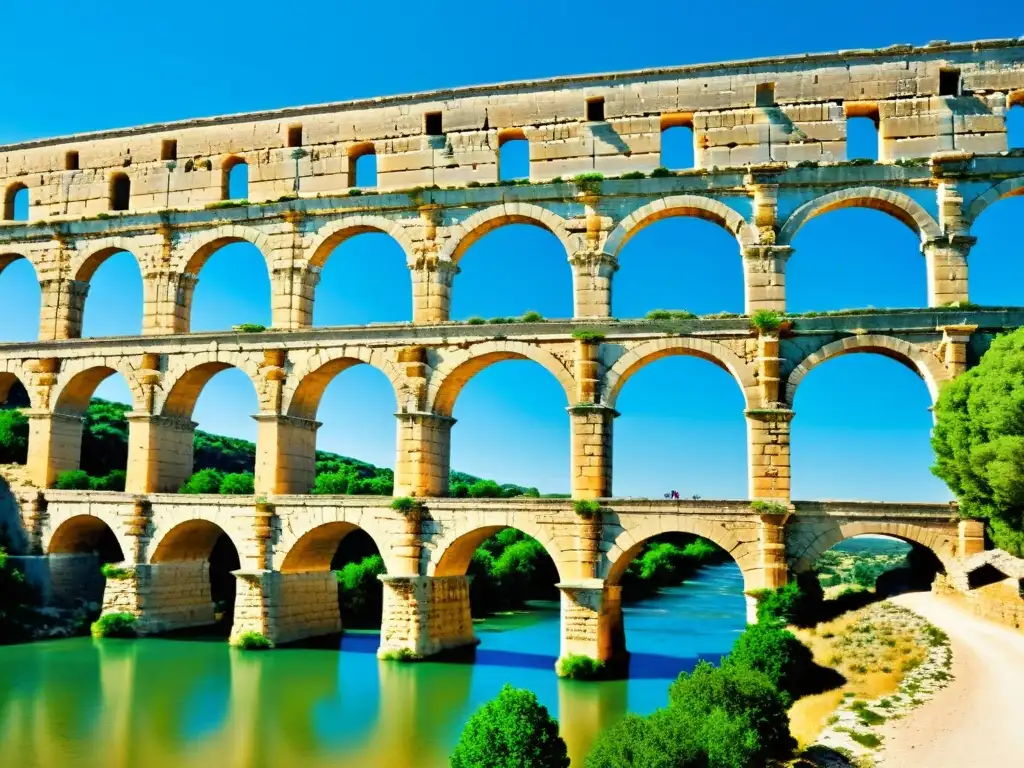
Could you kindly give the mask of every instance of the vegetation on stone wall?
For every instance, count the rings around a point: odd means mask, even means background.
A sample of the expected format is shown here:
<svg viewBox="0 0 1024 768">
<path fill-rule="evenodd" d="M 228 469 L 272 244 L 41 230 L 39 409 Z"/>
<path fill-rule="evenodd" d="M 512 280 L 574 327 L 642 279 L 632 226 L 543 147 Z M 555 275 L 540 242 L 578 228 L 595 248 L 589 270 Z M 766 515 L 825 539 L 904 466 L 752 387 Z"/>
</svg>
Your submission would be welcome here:
<svg viewBox="0 0 1024 768">
<path fill-rule="evenodd" d="M 932 471 L 946 483 L 959 499 L 961 516 L 985 519 L 994 544 L 1018 556 L 1024 555 L 1024 329 L 1019 329 L 995 339 L 978 364 L 944 386 L 936 405 L 936 423 L 931 440 L 937 459 Z"/>
<path fill-rule="evenodd" d="M 14 566 L 7 553 L 4 541 L 0 541 L 0 644 L 20 642 L 29 638 L 32 633 L 32 627 L 36 619 L 34 607 L 38 604 L 38 596 L 36 592 L 26 580 L 24 574 Z"/>
<path fill-rule="evenodd" d="M 91 625 L 90 631 L 93 637 L 100 638 L 126 638 L 135 637 L 137 619 L 133 614 L 121 612 L 104 614 Z"/>
</svg>

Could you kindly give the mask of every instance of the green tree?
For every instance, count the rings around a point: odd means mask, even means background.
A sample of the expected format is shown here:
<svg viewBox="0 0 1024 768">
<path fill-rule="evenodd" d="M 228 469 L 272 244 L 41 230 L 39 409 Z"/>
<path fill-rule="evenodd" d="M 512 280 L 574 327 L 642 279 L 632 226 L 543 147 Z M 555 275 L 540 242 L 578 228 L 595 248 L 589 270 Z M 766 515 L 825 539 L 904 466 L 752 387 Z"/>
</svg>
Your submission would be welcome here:
<svg viewBox="0 0 1024 768">
<path fill-rule="evenodd" d="M 958 499 L 962 516 L 986 519 L 994 544 L 1018 556 L 1024 555 L 1024 332 L 1023 328 L 996 338 L 976 366 L 944 385 L 936 405 L 936 424 L 931 438 L 936 458 L 932 471 L 948 485 Z"/>
<path fill-rule="evenodd" d="M 661 709 L 647 717 L 628 714 L 615 725 L 601 733 L 588 754 L 585 763 L 586 768 L 706 768 L 707 764 L 705 749 L 698 739 L 699 729 L 691 727 L 690 719 L 668 709 Z"/>
<path fill-rule="evenodd" d="M 180 492 L 190 494 L 216 494 L 220 492 L 220 487 L 224 476 L 223 473 L 214 469 L 209 468 L 200 470 L 192 475 L 186 483 L 181 487 Z"/>
<path fill-rule="evenodd" d="M 314 483 L 313 493 L 325 495 L 346 494 L 349 488 L 349 475 L 343 471 L 334 471 L 321 474 L 317 474 Z"/>
<path fill-rule="evenodd" d="M 27 639 L 31 633 L 31 626 L 34 622 L 35 613 L 33 607 L 38 603 L 38 597 L 35 591 L 25 578 L 23 573 L 14 566 L 3 546 L 0 546 L 0 644 L 18 642 Z"/>
<path fill-rule="evenodd" d="M 360 628 L 372 628 L 379 627 L 381 623 L 383 600 L 383 586 L 377 576 L 387 573 L 384 562 L 379 553 L 365 557 L 358 562 L 349 563 L 336 573 L 339 589 L 339 607 L 345 626 Z"/>
<path fill-rule="evenodd" d="M 496 698 L 484 705 L 471 716 L 450 759 L 450 768 L 569 768 L 569 759 L 565 743 L 559 735 L 557 722 L 531 691 L 514 688 L 507 683 Z"/>
<path fill-rule="evenodd" d="M 0 410 L 0 463 L 7 464 L 24 464 L 27 458 L 28 436 L 28 420 L 20 409 Z"/>
<path fill-rule="evenodd" d="M 790 699 L 799 693 L 799 683 L 807 678 L 813 666 L 811 651 L 790 632 L 777 625 L 767 624 L 755 624 L 748 627 L 737 639 L 730 653 L 723 662 L 723 666 L 741 666 L 764 674 L 778 690 Z"/>
<path fill-rule="evenodd" d="M 254 474 L 247 472 L 225 474 L 220 483 L 218 492 L 221 494 L 254 494 Z"/>
<path fill-rule="evenodd" d="M 59 473 L 54 483 L 54 487 L 61 490 L 86 490 L 90 489 L 90 476 L 83 470 L 80 469 L 76 470 L 69 470 Z"/>
</svg>

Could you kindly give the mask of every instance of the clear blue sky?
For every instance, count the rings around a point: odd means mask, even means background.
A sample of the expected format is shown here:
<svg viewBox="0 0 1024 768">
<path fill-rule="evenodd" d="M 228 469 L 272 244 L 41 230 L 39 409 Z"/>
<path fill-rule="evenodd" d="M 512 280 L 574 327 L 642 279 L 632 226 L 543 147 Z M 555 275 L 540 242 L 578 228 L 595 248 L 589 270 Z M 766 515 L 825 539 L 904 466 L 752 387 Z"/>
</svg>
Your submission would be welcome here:
<svg viewBox="0 0 1024 768">
<path fill-rule="evenodd" d="M 962 3 L 905 1 L 878 8 L 772 6 L 735 2 L 721 18 L 678 2 L 589 2 L 564 14 L 548 1 L 443 8 L 396 2 L 379 13 L 355 12 L 338 2 L 307 2 L 295 7 L 267 2 L 87 3 L 50 1 L 8 3 L 5 12 L 7 74 L 0 125 L 1 142 L 119 126 L 505 80 L 805 52 L 1024 34 L 1024 16 L 1015 3 L 989 3 L 982 14 L 965 13 Z M 949 493 L 929 472 L 929 399 L 923 382 L 892 360 L 858 355 L 823 364 L 806 378 L 798 394 L 793 432 L 793 497 L 942 501 Z M 745 429 L 739 389 L 724 373 L 704 361 L 676 357 L 653 364 L 630 380 L 619 400 L 615 436 L 615 489 L 621 495 L 660 495 L 671 488 L 708 497 L 745 497 Z M 568 491 L 569 437 L 564 395 L 549 374 L 530 362 L 504 362 L 471 380 L 456 405 L 452 465 L 463 471 L 552 491 Z M 800 232 L 787 273 L 792 310 L 924 305 L 924 262 L 912 232 L 879 211 L 836 211 L 813 221 Z M 618 316 L 639 316 L 654 308 L 742 311 L 742 279 L 736 242 L 710 223 L 668 219 L 642 232 L 623 249 L 613 308 Z M 491 233 L 467 252 L 454 288 L 453 317 L 511 315 L 533 308 L 548 317 L 571 316 L 571 273 L 555 237 L 531 227 L 510 226 Z M 314 319 L 319 325 L 411 319 L 410 280 L 399 248 L 384 235 L 365 234 L 341 246 L 326 264 Z M 319 446 L 391 467 L 394 460 L 394 398 L 383 376 L 362 365 L 336 378 L 321 406 Z M 205 267 L 195 294 L 193 328 L 201 330 L 269 320 L 269 281 L 262 260 L 250 245 L 223 248 Z M 1019 234 L 1024 198 L 994 205 L 975 226 L 979 242 L 971 258 L 971 299 L 984 304 L 1024 304 L 1024 246 Z M 141 327 L 141 279 L 131 257 L 120 253 L 97 270 L 86 307 L 85 335 L 134 334 Z M 201 397 L 194 417 L 203 429 L 254 439 L 256 398 L 244 374 L 229 370 L 215 377 Z M 0 340 L 36 339 L 39 296 L 30 266 L 22 260 L 0 274 Z M 128 399 L 124 383 L 113 378 L 101 387 L 101 396 Z M 1024 144 L 1024 121 L 1015 115 L 1015 144 Z"/>
</svg>

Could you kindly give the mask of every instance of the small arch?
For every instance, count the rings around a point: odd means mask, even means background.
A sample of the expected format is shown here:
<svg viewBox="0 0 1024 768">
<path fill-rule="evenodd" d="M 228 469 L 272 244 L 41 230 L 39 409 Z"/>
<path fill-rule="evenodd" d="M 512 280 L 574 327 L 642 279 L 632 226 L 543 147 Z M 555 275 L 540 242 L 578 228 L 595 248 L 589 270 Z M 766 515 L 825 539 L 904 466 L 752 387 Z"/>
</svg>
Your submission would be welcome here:
<svg viewBox="0 0 1024 768">
<path fill-rule="evenodd" d="M 531 522 L 523 525 L 481 525 L 442 541 L 431 551 L 430 561 L 427 568 L 427 575 L 435 577 L 456 576 L 466 575 L 474 554 L 485 540 L 505 529 L 511 527 L 531 537 L 537 541 L 554 564 L 560 581 L 566 579 L 571 572 L 562 560 L 563 553 L 549 533 Z M 474 525 L 484 522 L 484 515 L 473 515 L 470 524 Z"/>
<path fill-rule="evenodd" d="M 131 391 L 134 402 L 133 407 L 140 408 L 144 398 L 141 388 L 136 381 L 132 371 L 125 366 L 125 371 L 104 365 L 90 366 L 67 375 L 75 368 L 88 365 L 82 362 L 77 365 L 72 361 L 67 370 L 62 371 L 60 378 L 64 381 L 58 385 L 54 400 L 54 413 L 72 416 L 83 416 L 88 408 L 91 400 L 100 384 L 111 376 L 120 373 Z"/>
<path fill-rule="evenodd" d="M 44 550 L 48 556 L 48 564 L 53 592 L 51 600 L 58 605 L 75 605 L 79 600 L 89 604 L 102 602 L 105 588 L 105 581 L 100 567 L 108 563 L 119 563 L 125 560 L 125 552 L 129 550 L 118 536 L 112 522 L 92 514 L 74 515 L 60 523 L 45 543 Z"/>
<path fill-rule="evenodd" d="M 189 240 L 184 249 L 184 258 L 180 259 L 181 271 L 197 276 L 212 254 L 227 245 L 244 241 L 254 246 L 260 251 L 265 263 L 267 259 L 267 236 L 258 229 L 237 225 L 225 225 Z"/>
<path fill-rule="evenodd" d="M 247 361 L 232 355 L 225 355 L 225 359 L 216 359 L 196 364 L 183 371 L 167 372 L 167 394 L 159 411 L 161 415 L 185 419 L 191 419 L 197 402 L 204 388 L 215 375 L 230 368 L 238 368 L 248 376 L 258 397 L 260 390 L 258 370 Z"/>
<path fill-rule="evenodd" d="M 955 527 L 949 534 L 938 530 L 911 524 L 870 520 L 872 521 L 836 521 L 818 533 L 814 539 L 790 551 L 790 566 L 794 573 L 802 573 L 811 569 L 821 554 L 843 541 L 857 536 L 868 535 L 883 535 L 921 546 L 933 553 L 948 573 L 955 563 L 956 539 Z"/>
<path fill-rule="evenodd" d="M 28 187 L 23 182 L 15 182 L 7 187 L 4 200 L 4 219 L 8 221 L 27 221 L 29 217 L 30 204 Z"/>
<path fill-rule="evenodd" d="M 506 129 L 498 132 L 498 179 L 502 181 L 529 179 L 530 175 L 530 147 L 529 142 L 522 129 Z"/>
<path fill-rule="evenodd" d="M 354 523 L 343 521 L 333 521 L 317 526 L 305 532 L 289 546 L 278 568 L 282 574 L 331 571 L 332 562 L 344 538 L 355 531 L 361 531 L 368 535 L 385 561 L 385 566 L 389 572 L 394 572 L 397 564 L 390 562 L 390 549 L 380 546 L 381 532 L 375 535 L 361 526 Z"/>
<path fill-rule="evenodd" d="M 94 552 L 100 556 L 100 564 L 124 561 L 124 550 L 112 522 L 92 514 L 82 514 L 69 517 L 60 523 L 51 535 L 45 550 L 48 554 L 78 554 Z"/>
<path fill-rule="evenodd" d="M 249 189 L 249 168 L 247 163 L 243 158 L 233 155 L 226 158 L 222 165 L 222 200 L 243 200 L 248 199 Z"/>
<path fill-rule="evenodd" d="M 289 416 L 315 421 L 323 394 L 332 381 L 345 370 L 360 364 L 366 364 L 384 374 L 391 383 L 398 408 L 405 405 L 407 390 L 404 379 L 395 365 L 380 354 L 367 349 L 347 349 L 339 351 L 324 352 L 312 357 L 293 371 L 289 379 L 298 382 L 293 388 L 287 388 L 282 397 L 282 408 Z"/>
<path fill-rule="evenodd" d="M 23 369 L 16 372 L 0 370 L 0 406 L 7 404 L 8 400 L 15 396 L 16 402 L 28 404 L 29 407 L 35 407 L 31 403 L 29 390 L 24 386 L 24 381 L 29 380 L 25 377 Z"/>
<path fill-rule="evenodd" d="M 804 377 L 816 366 L 837 356 L 855 353 L 875 353 L 892 359 L 904 365 L 921 377 L 926 385 L 933 403 L 937 400 L 939 386 L 950 377 L 945 367 L 930 353 L 902 339 L 875 334 L 866 334 L 846 338 L 827 344 L 803 358 L 786 378 L 785 401 L 792 408 L 795 399 L 797 388 Z"/>
<path fill-rule="evenodd" d="M 897 219 L 915 232 L 923 242 L 941 236 L 941 229 L 932 216 L 915 200 L 898 191 L 874 187 L 856 187 L 827 194 L 811 200 L 797 208 L 784 223 L 779 234 L 779 243 L 789 245 L 799 229 L 811 219 L 834 210 L 855 207 L 868 208 L 881 211 Z"/>
<path fill-rule="evenodd" d="M 470 247 L 488 233 L 500 227 L 511 224 L 527 224 L 546 229 L 556 236 L 565 249 L 567 258 L 578 250 L 572 236 L 567 232 L 565 220 L 551 211 L 536 205 L 524 203 L 511 203 L 494 206 L 479 211 L 460 223 L 452 225 L 449 229 L 449 236 L 438 256 L 438 260 L 449 260 L 456 264 Z"/>
<path fill-rule="evenodd" d="M 747 408 L 753 408 L 757 402 L 757 384 L 752 367 L 729 348 L 715 341 L 697 338 L 674 338 L 648 341 L 628 350 L 616 345 L 603 345 L 604 350 L 618 350 L 622 353 L 617 359 L 604 359 L 607 370 L 605 377 L 603 403 L 613 409 L 622 387 L 631 376 L 648 364 L 665 357 L 676 355 L 689 355 L 709 361 L 730 374 L 741 388 Z"/>
<path fill-rule="evenodd" d="M 99 267 L 114 255 L 124 252 L 132 256 L 141 271 L 142 267 L 135 255 L 131 250 L 132 243 L 130 238 L 116 237 L 105 239 L 97 243 L 92 243 L 92 248 L 76 253 L 72 263 L 72 269 L 77 281 L 88 282 L 92 279 Z"/>
<path fill-rule="evenodd" d="M 150 562 L 154 564 L 189 561 L 204 561 L 208 559 L 221 536 L 227 537 L 237 552 L 238 548 L 230 534 L 218 524 L 204 519 L 190 519 L 173 526 L 152 543 L 153 551 Z"/>
<path fill-rule="evenodd" d="M 630 239 L 640 231 L 651 224 L 662 219 L 677 216 L 691 216 L 710 221 L 723 227 L 735 237 L 741 247 L 758 243 L 758 236 L 756 230 L 744 220 L 743 216 L 732 208 L 718 200 L 697 195 L 678 195 L 655 201 L 640 207 L 624 218 L 611 233 L 605 246 L 605 251 L 615 257 Z"/>
<path fill-rule="evenodd" d="M 672 170 L 682 170 L 695 168 L 697 155 L 696 140 L 691 113 L 679 113 L 662 115 L 660 123 L 661 132 L 660 143 L 660 166 Z"/>
<path fill-rule="evenodd" d="M 402 248 L 406 256 L 407 263 L 412 264 L 414 260 L 414 246 L 404 226 L 397 222 L 382 216 L 372 215 L 350 216 L 330 223 L 318 229 L 307 251 L 309 264 L 322 269 L 331 253 L 340 245 L 347 240 L 358 235 L 370 232 L 378 232 L 386 234 L 395 239 Z"/>
<path fill-rule="evenodd" d="M 362 142 L 351 146 L 347 151 L 348 161 L 348 186 L 354 188 L 372 188 L 378 185 L 376 149 L 373 142 Z"/>
<path fill-rule="evenodd" d="M 113 211 L 126 211 L 130 209 L 131 187 L 131 182 L 129 177 L 126 173 L 118 172 L 111 175 L 109 186 L 109 209 Z"/>
<path fill-rule="evenodd" d="M 1007 197 L 1024 195 L 1024 176 L 1008 179 L 994 185 L 974 200 L 968 208 L 965 223 L 969 226 L 991 205 Z"/>
<path fill-rule="evenodd" d="M 575 402 L 576 387 L 574 378 L 561 360 L 553 354 L 537 346 L 516 341 L 491 341 L 477 346 L 458 357 L 454 357 L 437 368 L 428 382 L 427 409 L 440 415 L 450 416 L 459 394 L 472 377 L 489 366 L 505 360 L 532 360 L 548 370 L 558 381 L 565 393 L 567 405 Z"/>
</svg>

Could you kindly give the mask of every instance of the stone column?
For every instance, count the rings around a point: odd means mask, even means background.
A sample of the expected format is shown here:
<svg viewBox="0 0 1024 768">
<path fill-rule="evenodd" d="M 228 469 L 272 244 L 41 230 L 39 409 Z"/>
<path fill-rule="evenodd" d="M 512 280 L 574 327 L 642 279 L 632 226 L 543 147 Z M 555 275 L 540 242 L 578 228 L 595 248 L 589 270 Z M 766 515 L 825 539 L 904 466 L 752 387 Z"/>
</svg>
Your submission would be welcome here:
<svg viewBox="0 0 1024 768">
<path fill-rule="evenodd" d="M 786 264 L 794 249 L 788 246 L 766 245 L 750 245 L 743 248 L 745 314 L 750 315 L 759 310 L 770 310 L 786 312 L 785 270 Z"/>
<path fill-rule="evenodd" d="M 234 644 L 245 632 L 258 632 L 276 645 L 293 642 L 319 636 L 341 633 L 342 627 L 338 603 L 337 579 L 332 571 L 325 571 L 285 574 L 270 570 L 240 570 L 233 572 L 237 579 L 235 609 L 230 641 Z"/>
<path fill-rule="evenodd" d="M 304 494 L 310 492 L 315 482 L 316 431 L 322 424 L 316 421 L 275 414 L 259 414 L 252 417 L 258 422 L 255 468 L 255 493 L 260 494 Z"/>
<path fill-rule="evenodd" d="M 584 579 L 576 582 L 562 582 L 557 585 L 561 592 L 560 659 L 573 655 L 582 655 L 604 662 L 620 662 L 628 658 L 621 607 L 621 587 L 608 585 L 600 579 Z"/>
<path fill-rule="evenodd" d="M 758 337 L 757 367 L 760 401 L 763 406 L 770 407 L 780 401 L 780 371 L 781 359 L 779 349 L 779 335 L 777 331 L 770 332 L 759 332 Z"/>
<path fill-rule="evenodd" d="M 567 407 L 572 435 L 572 498 L 577 499 L 602 499 L 612 495 L 612 420 L 619 415 L 617 411 L 605 405 L 583 403 Z"/>
<path fill-rule="evenodd" d="M 289 266 L 273 270 L 272 279 L 272 326 L 276 329 L 296 329 L 312 327 L 313 321 L 313 313 L 315 290 L 321 278 L 321 268 L 314 265 L 302 266 Z"/>
<path fill-rule="evenodd" d="M 985 551 L 985 525 L 983 520 L 961 519 L 958 523 L 957 557 L 964 558 Z"/>
<path fill-rule="evenodd" d="M 30 481 L 39 488 L 46 488 L 51 486 L 60 472 L 78 469 L 80 464 L 83 421 L 81 417 L 56 413 L 34 409 L 24 409 L 24 414 L 28 417 L 29 425 L 27 472 Z"/>
<path fill-rule="evenodd" d="M 190 329 L 190 314 L 192 297 L 198 276 L 190 273 L 179 273 L 164 271 L 146 272 L 143 283 L 144 295 L 142 335 L 159 335 L 188 333 Z"/>
<path fill-rule="evenodd" d="M 745 411 L 747 423 L 749 498 L 754 499 L 789 501 L 791 492 L 790 449 L 790 426 L 794 411 L 786 409 L 755 409 Z"/>
<path fill-rule="evenodd" d="M 573 271 L 574 318 L 611 318 L 612 278 L 618 267 L 617 259 L 607 254 L 598 252 L 581 251 L 574 254 L 568 259 Z"/>
<path fill-rule="evenodd" d="M 394 480 L 394 496 L 447 496 L 449 491 L 450 451 L 450 433 L 456 419 L 431 413 L 397 413 L 398 427 L 397 451 Z"/>
<path fill-rule="evenodd" d="M 384 586 L 384 603 L 379 658 L 389 658 L 394 655 L 411 653 L 415 657 L 424 657 L 455 649 L 473 647 L 479 643 L 474 635 L 470 610 L 468 577 L 464 576 L 425 577 L 388 575 L 379 576 Z"/>
<path fill-rule="evenodd" d="M 451 292 L 454 276 L 460 271 L 453 262 L 432 260 L 420 263 L 412 267 L 413 324 L 434 324 L 449 321 Z"/>
<path fill-rule="evenodd" d="M 129 437 L 126 491 L 132 493 L 176 492 L 193 473 L 193 442 L 196 423 L 186 419 L 135 412 L 130 412 L 126 415 L 129 423 Z"/>
<path fill-rule="evenodd" d="M 947 325 L 939 328 L 943 333 L 943 360 L 948 370 L 953 377 L 959 376 L 966 371 L 968 366 L 967 355 L 967 348 L 973 332 L 977 330 L 978 325 Z"/>
<path fill-rule="evenodd" d="M 955 234 L 927 241 L 921 246 L 926 262 L 929 307 L 936 307 L 968 301 L 968 255 L 977 238 L 966 235 Z"/>
<path fill-rule="evenodd" d="M 41 281 L 41 309 L 39 333 L 39 341 L 80 338 L 81 334 L 84 306 L 89 287 L 89 282 L 60 278 Z"/>
</svg>

